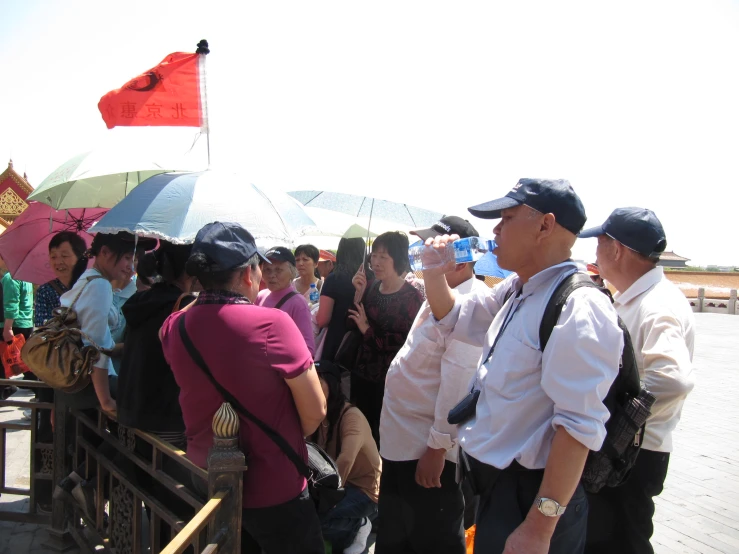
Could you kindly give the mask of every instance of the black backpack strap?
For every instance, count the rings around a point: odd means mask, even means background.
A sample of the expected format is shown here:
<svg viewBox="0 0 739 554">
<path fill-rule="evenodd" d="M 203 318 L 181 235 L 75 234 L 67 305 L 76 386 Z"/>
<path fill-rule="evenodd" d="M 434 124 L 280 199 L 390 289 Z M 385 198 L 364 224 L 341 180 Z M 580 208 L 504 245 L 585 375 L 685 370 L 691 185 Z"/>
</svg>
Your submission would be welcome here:
<svg viewBox="0 0 739 554">
<path fill-rule="evenodd" d="M 543 352 L 558 321 L 565 303 L 570 295 L 579 288 L 586 287 L 595 288 L 604 294 L 613 302 L 610 291 L 593 283 L 589 276 L 583 273 L 575 272 L 563 280 L 554 291 L 545 309 L 540 326 L 539 334 L 540 350 Z M 634 351 L 629 332 L 621 317 L 617 316 L 618 325 L 624 336 L 624 347 L 621 358 L 621 365 L 618 379 L 619 395 L 625 392 L 635 397 L 640 393 L 641 387 Z"/>
<path fill-rule="evenodd" d="M 291 298 L 299 294 L 297 291 L 292 291 L 283 297 L 274 307 L 274 309 L 279 309 Z"/>
<path fill-rule="evenodd" d="M 592 281 L 588 275 L 579 272 L 575 272 L 567 277 L 560 283 L 552 294 L 545 309 L 541 322 L 539 331 L 540 351 L 544 351 L 552 332 L 558 321 L 565 303 L 571 294 L 579 288 L 587 286 L 589 287 L 598 288 Z"/>
<path fill-rule="evenodd" d="M 186 314 L 183 314 L 179 321 L 179 327 L 180 337 L 186 349 L 193 360 L 201 369 L 206 375 L 214 386 L 223 397 L 227 401 L 231 404 L 233 408 L 256 425 L 279 447 L 295 466 L 300 474 L 309 479 L 311 474 L 307 465 L 290 444 L 278 433 L 250 412 L 229 392 L 215 379 L 204 360 L 187 333 L 185 322 Z"/>
</svg>

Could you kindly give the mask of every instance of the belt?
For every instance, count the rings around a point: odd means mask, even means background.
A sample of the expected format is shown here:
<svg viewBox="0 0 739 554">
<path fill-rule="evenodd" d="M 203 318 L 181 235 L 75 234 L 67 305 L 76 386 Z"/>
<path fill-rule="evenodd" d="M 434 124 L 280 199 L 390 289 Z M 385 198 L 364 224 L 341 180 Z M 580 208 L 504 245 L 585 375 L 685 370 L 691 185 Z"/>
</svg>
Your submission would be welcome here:
<svg viewBox="0 0 739 554">
<path fill-rule="evenodd" d="M 465 476 L 476 494 L 481 494 L 492 488 L 501 473 L 539 473 L 543 475 L 545 469 L 527 469 L 515 460 L 505 469 L 500 469 L 480 461 L 470 456 L 460 449 L 460 460 L 467 471 Z"/>
</svg>

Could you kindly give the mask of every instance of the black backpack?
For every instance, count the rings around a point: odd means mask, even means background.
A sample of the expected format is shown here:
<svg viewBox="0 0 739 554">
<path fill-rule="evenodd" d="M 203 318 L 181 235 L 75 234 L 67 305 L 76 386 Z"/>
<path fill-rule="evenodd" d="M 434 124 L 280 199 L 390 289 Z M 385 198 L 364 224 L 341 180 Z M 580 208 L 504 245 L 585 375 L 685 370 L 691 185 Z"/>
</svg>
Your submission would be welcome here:
<svg viewBox="0 0 739 554">
<path fill-rule="evenodd" d="M 623 333 L 624 345 L 619 367 L 619 372 L 604 400 L 604 404 L 611 414 L 606 424 L 607 435 L 600 450 L 589 453 L 582 476 L 582 483 L 587 492 L 596 493 L 605 486 L 614 487 L 621 485 L 626 481 L 634 465 L 640 450 L 646 421 L 655 399 L 650 393 L 641 387 L 639 374 L 630 334 L 623 321 L 618 316 L 618 324 Z M 540 349 L 543 352 L 554 328 L 558 321 L 565 303 L 572 292 L 582 287 L 592 287 L 611 297 L 608 290 L 593 283 L 588 275 L 576 272 L 563 280 L 553 293 L 545 309 L 539 329 Z"/>
</svg>

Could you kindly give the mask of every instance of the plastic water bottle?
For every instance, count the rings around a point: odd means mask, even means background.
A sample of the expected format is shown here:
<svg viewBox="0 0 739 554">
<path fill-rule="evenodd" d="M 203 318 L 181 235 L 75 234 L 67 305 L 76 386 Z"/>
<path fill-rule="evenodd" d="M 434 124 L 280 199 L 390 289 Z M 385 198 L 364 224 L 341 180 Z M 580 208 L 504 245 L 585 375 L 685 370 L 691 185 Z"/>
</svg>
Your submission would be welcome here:
<svg viewBox="0 0 739 554">
<path fill-rule="evenodd" d="M 452 242 L 452 248 L 448 247 L 442 252 L 429 246 L 421 245 L 409 247 L 409 259 L 412 271 L 421 271 L 425 269 L 430 269 L 442 266 L 454 259 L 456 263 L 476 262 L 486 254 L 493 251 L 496 247 L 495 241 L 478 237 L 465 237 Z"/>
<path fill-rule="evenodd" d="M 319 302 L 320 296 L 320 295 L 319 291 L 318 291 L 315 283 L 311 283 L 310 287 L 309 298 L 310 304 L 313 305 Z"/>
</svg>

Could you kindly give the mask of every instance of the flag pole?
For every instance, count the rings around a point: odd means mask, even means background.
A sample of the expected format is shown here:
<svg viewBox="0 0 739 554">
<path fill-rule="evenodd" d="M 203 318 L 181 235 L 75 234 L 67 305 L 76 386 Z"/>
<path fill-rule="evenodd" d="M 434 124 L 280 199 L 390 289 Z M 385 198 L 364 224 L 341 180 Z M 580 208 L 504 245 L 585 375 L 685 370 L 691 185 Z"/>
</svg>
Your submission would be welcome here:
<svg viewBox="0 0 739 554">
<path fill-rule="evenodd" d="M 202 110 L 201 131 L 206 134 L 207 156 L 209 169 L 211 164 L 210 143 L 207 97 L 206 61 L 206 55 L 210 52 L 207 40 L 203 39 L 197 45 L 196 54 L 200 54 L 199 63 L 200 85 L 201 85 L 200 92 Z"/>
</svg>

